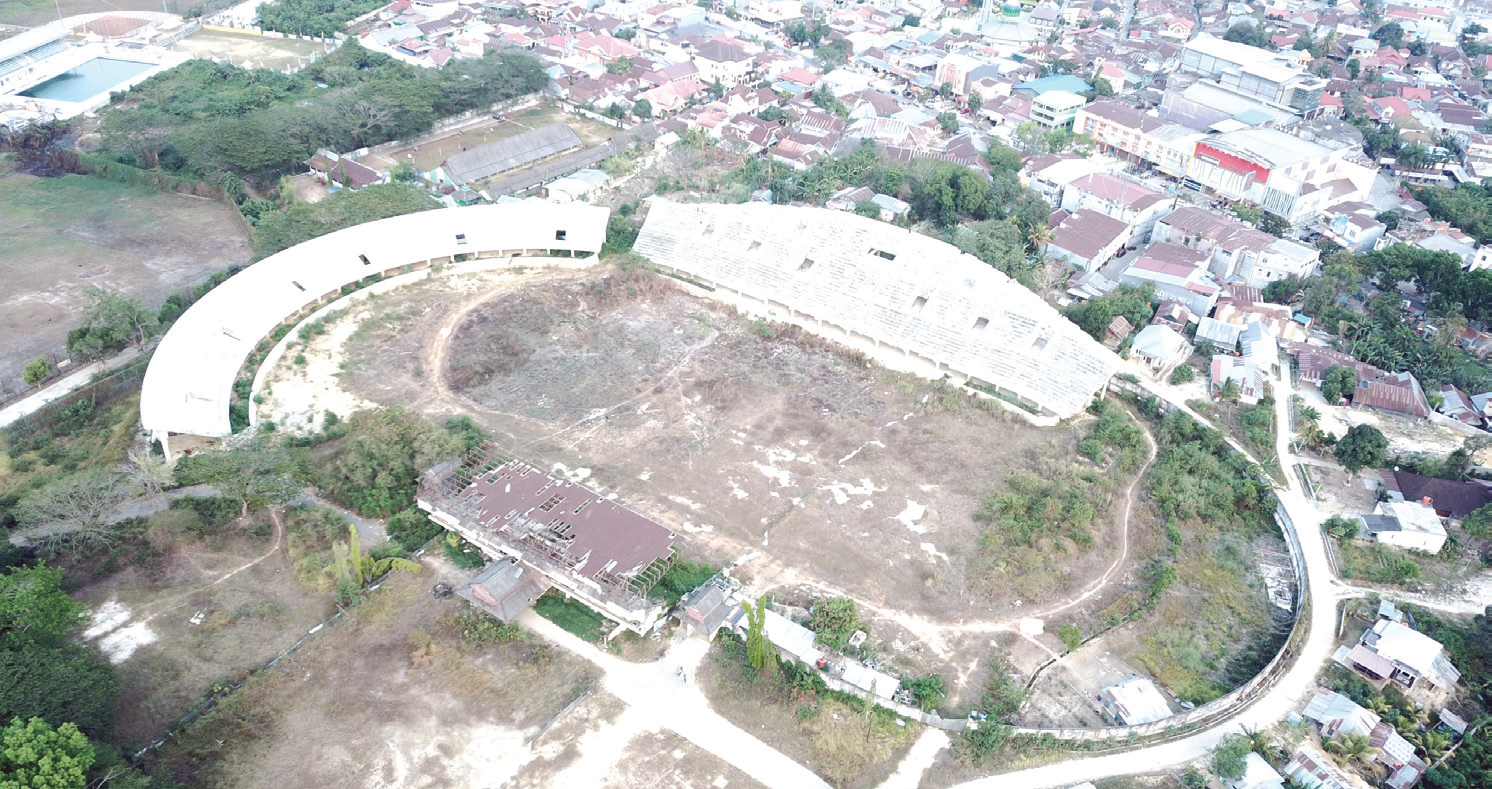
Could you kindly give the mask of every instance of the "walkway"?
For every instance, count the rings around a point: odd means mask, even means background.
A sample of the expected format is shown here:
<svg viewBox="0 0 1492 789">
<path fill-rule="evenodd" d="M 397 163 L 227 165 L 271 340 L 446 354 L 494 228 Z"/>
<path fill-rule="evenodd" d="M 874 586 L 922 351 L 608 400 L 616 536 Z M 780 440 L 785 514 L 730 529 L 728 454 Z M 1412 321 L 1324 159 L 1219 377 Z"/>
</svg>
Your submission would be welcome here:
<svg viewBox="0 0 1492 789">
<path fill-rule="evenodd" d="M 0 427 L 4 427 L 89 384 L 97 373 L 115 370 L 125 366 L 143 352 L 139 346 L 131 346 L 119 354 L 109 359 L 89 363 L 18 401 L 0 410 Z"/>
</svg>

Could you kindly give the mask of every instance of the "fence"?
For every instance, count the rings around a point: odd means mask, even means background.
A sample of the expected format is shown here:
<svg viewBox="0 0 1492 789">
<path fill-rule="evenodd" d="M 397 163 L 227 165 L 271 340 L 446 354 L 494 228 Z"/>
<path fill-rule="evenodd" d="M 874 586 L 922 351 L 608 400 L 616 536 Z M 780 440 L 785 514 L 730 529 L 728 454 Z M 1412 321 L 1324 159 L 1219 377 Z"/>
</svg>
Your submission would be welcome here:
<svg viewBox="0 0 1492 789">
<path fill-rule="evenodd" d="M 73 392 L 13 421 L 6 428 L 12 441 L 31 437 L 56 425 L 66 410 L 74 404 L 83 400 L 91 400 L 95 407 L 111 403 L 138 390 L 150 360 L 150 354 L 144 353 L 124 367 L 108 373 Z"/>
</svg>

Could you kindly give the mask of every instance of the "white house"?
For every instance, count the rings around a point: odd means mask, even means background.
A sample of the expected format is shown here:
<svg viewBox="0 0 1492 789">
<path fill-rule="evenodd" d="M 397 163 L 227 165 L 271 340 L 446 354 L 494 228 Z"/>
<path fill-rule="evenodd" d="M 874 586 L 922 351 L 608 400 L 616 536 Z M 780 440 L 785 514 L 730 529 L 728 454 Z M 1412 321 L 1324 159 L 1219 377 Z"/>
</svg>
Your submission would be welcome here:
<svg viewBox="0 0 1492 789">
<path fill-rule="evenodd" d="M 1379 542 L 1403 549 L 1417 549 L 1437 554 L 1445 544 L 1447 534 L 1443 524 L 1433 508 L 1417 501 L 1409 502 L 1381 502 L 1370 515 L 1358 516 L 1366 532 Z"/>
</svg>

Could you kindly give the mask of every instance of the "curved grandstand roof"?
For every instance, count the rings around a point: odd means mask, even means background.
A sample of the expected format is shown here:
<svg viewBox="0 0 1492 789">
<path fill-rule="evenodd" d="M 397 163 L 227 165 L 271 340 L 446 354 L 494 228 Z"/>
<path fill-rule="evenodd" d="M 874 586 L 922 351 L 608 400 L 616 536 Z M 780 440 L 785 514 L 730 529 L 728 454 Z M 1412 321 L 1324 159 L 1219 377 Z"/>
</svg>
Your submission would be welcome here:
<svg viewBox="0 0 1492 789">
<path fill-rule="evenodd" d="M 348 284 L 408 265 L 447 260 L 458 254 L 489 257 L 502 253 L 559 250 L 590 254 L 599 251 L 604 241 L 609 209 L 581 204 L 560 205 L 528 201 L 520 203 L 432 210 L 363 224 L 307 241 L 254 264 L 209 292 L 174 323 L 153 355 L 143 382 L 140 407 L 142 424 L 149 432 L 223 436 L 230 434 L 229 408 L 232 386 L 241 367 L 256 345 L 282 322 Z"/>
<path fill-rule="evenodd" d="M 763 300 L 947 366 L 951 371 L 1016 395 L 1064 418 L 1083 409 L 1114 373 L 1119 359 L 1036 295 L 988 265 L 947 244 L 883 222 L 829 209 L 751 204 L 734 205 L 680 204 L 653 199 L 634 249 L 654 262 L 715 285 Z"/>
</svg>

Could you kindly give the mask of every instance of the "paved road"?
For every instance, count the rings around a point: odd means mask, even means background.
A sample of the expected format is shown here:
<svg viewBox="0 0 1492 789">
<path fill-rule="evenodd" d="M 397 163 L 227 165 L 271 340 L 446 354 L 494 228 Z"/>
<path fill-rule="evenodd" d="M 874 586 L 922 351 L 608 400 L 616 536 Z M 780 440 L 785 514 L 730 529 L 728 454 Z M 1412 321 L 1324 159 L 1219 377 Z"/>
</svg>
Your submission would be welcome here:
<svg viewBox="0 0 1492 789">
<path fill-rule="evenodd" d="M 828 784 L 806 767 L 785 756 L 714 712 L 697 686 L 678 677 L 680 667 L 692 678 L 709 646 L 703 639 L 690 637 L 673 646 L 663 660 L 641 664 L 623 661 L 568 633 L 529 609 L 518 617 L 519 624 L 597 665 L 603 671 L 605 688 L 629 705 L 629 714 L 637 713 L 644 718 L 632 725 L 669 729 L 773 789 L 828 789 Z"/>
</svg>

